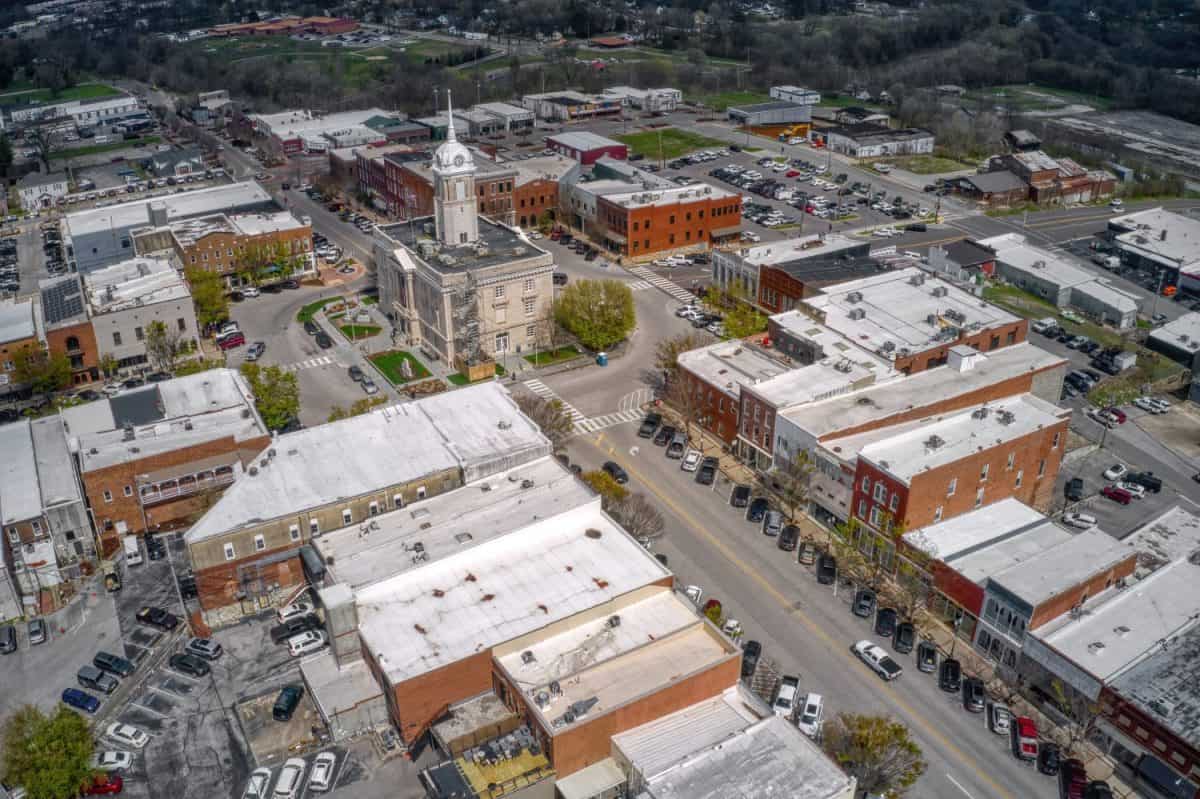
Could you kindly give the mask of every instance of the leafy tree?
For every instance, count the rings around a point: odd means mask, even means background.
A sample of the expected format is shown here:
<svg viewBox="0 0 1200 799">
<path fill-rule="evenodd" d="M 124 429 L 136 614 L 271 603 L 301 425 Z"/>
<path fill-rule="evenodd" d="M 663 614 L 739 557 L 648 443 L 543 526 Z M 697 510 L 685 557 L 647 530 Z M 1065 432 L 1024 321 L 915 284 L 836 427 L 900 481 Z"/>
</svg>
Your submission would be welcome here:
<svg viewBox="0 0 1200 799">
<path fill-rule="evenodd" d="M 281 429 L 298 416 L 300 407 L 297 377 L 294 372 L 288 372 L 275 365 L 263 367 L 256 363 L 242 363 L 241 372 L 246 378 L 254 395 L 256 407 L 268 428 L 273 431 Z"/>
<path fill-rule="evenodd" d="M 33 705 L 25 705 L 16 711 L 4 726 L 3 772 L 7 783 L 23 785 L 30 799 L 63 799 L 76 796 L 80 788 L 94 772 L 90 765 L 94 744 L 87 720 L 61 704 L 49 718 Z"/>
<path fill-rule="evenodd" d="M 710 286 L 704 300 L 705 305 L 715 312 L 723 315 L 723 325 L 726 333 L 733 338 L 743 338 L 765 331 L 767 326 L 767 317 L 754 304 L 740 284 L 732 283 L 729 288 L 724 290 L 714 284 Z"/>
<path fill-rule="evenodd" d="M 555 310 L 556 319 L 586 347 L 595 351 L 604 350 L 625 339 L 635 326 L 636 318 L 632 291 L 623 283 L 613 280 L 583 280 L 571 284 L 561 292 Z"/>
<path fill-rule="evenodd" d="M 522 412 L 538 425 L 557 451 L 574 432 L 574 422 L 562 401 L 556 398 L 546 399 L 529 395 L 519 395 L 516 399 L 516 403 Z"/>
<path fill-rule="evenodd" d="M 334 406 L 329 415 L 327 421 L 332 422 L 364 414 L 388 401 L 385 397 L 380 396 L 378 397 L 365 397 L 355 401 L 348 409 L 341 406 Z"/>
<path fill-rule="evenodd" d="M 912 739 L 907 728 L 903 723 L 888 717 L 842 713 L 825 725 L 822 743 L 827 754 L 842 766 L 845 771 L 856 779 L 859 790 L 869 795 L 902 796 L 923 774 L 927 766 L 921 749 Z"/>
<path fill-rule="evenodd" d="M 187 343 L 184 339 L 184 333 L 176 327 L 169 327 L 160 320 L 154 320 L 148 325 L 146 335 L 146 350 L 150 360 L 158 369 L 173 374 L 180 356 L 187 350 Z"/>
<path fill-rule="evenodd" d="M 175 369 L 174 373 L 176 377 L 180 377 L 195 374 L 215 368 L 220 368 L 224 366 L 224 361 L 221 359 L 207 359 L 199 358 L 185 361 L 179 364 Z"/>
<path fill-rule="evenodd" d="M 6 174 L 14 159 L 12 144 L 6 132 L 0 132 L 0 176 Z"/>
<path fill-rule="evenodd" d="M 226 295 L 222 278 L 216 273 L 200 268 L 186 269 L 186 277 L 191 288 L 193 302 L 195 306 L 198 320 L 203 328 L 225 321 L 229 315 L 229 301 Z"/>
<path fill-rule="evenodd" d="M 610 511 L 613 507 L 622 502 L 628 497 L 628 491 L 622 486 L 609 474 L 601 469 L 582 473 L 581 478 L 595 491 L 602 497 L 602 508 L 606 511 Z"/>
<path fill-rule="evenodd" d="M 306 256 L 304 253 L 293 253 L 287 243 L 279 241 L 251 246 L 238 255 L 238 272 L 243 281 L 257 284 L 285 279 L 291 275 L 303 269 Z"/>
<path fill-rule="evenodd" d="M 628 532 L 639 540 L 655 538 L 662 534 L 666 523 L 660 511 L 642 493 L 634 493 L 614 504 L 609 510 L 611 516 Z"/>
<path fill-rule="evenodd" d="M 54 145 L 54 138 L 52 130 L 46 126 L 37 126 L 26 134 L 36 152 L 44 172 L 49 173 Z"/>
<path fill-rule="evenodd" d="M 107 377 L 111 377 L 116 374 L 119 368 L 119 362 L 112 354 L 106 353 L 100 360 L 98 366 L 102 373 Z"/>
<path fill-rule="evenodd" d="M 695 332 L 685 332 L 670 338 L 661 340 L 657 343 L 655 353 L 655 366 L 662 371 L 668 382 L 674 379 L 678 371 L 678 356 L 685 352 L 705 346 L 706 340 Z"/>
<path fill-rule="evenodd" d="M 13 381 L 18 384 L 28 384 L 33 393 L 48 395 L 67 386 L 71 378 L 71 359 L 65 354 L 51 355 L 41 344 L 25 346 L 16 352 L 13 359 L 14 364 Z"/>
</svg>

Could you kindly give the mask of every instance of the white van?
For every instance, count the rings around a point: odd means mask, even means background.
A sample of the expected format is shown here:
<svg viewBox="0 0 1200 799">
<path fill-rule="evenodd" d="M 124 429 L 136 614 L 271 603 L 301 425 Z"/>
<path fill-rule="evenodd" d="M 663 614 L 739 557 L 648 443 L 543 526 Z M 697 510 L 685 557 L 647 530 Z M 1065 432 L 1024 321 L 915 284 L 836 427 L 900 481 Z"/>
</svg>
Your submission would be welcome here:
<svg viewBox="0 0 1200 799">
<path fill-rule="evenodd" d="M 129 566 L 139 565 L 143 562 L 139 546 L 138 540 L 136 535 L 128 535 L 123 538 L 123 542 L 126 565 Z"/>
</svg>

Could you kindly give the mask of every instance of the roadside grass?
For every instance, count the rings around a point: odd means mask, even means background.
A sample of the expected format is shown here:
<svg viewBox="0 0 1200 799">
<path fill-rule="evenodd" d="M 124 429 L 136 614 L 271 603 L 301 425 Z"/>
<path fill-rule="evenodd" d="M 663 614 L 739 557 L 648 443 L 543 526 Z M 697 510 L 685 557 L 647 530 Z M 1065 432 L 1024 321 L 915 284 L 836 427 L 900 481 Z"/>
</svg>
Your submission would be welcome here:
<svg viewBox="0 0 1200 799">
<path fill-rule="evenodd" d="M 661 157 L 666 160 L 671 160 L 699 149 L 726 147 L 725 143 L 708 137 L 671 127 L 662 129 L 617 135 L 613 138 L 629 146 L 632 151 L 649 159 L 659 159 L 661 143 Z"/>
<path fill-rule="evenodd" d="M 375 336 L 381 332 L 382 328 L 377 325 L 371 325 L 347 324 L 339 328 L 345 337 L 349 340 L 354 341 Z"/>
<path fill-rule="evenodd" d="M 969 168 L 971 165 L 944 156 L 924 154 L 891 159 L 887 159 L 887 162 L 898 168 L 917 174 L 937 174 L 958 171 Z"/>
<path fill-rule="evenodd" d="M 572 359 L 580 354 L 577 348 L 573 345 L 568 345 L 555 350 L 526 355 L 524 357 L 526 361 L 535 366 L 543 366 Z"/>
<path fill-rule="evenodd" d="M 119 91 L 113 87 L 103 83 L 85 83 L 63 89 L 56 95 L 49 89 L 34 89 L 0 94 L 0 106 L 6 106 L 36 102 L 46 104 L 80 100 L 95 99 L 120 95 Z"/>
<path fill-rule="evenodd" d="M 1018 315 L 1029 319 L 1054 318 L 1060 326 L 1074 334 L 1085 336 L 1105 346 L 1126 346 L 1128 342 L 1118 332 L 1087 321 L 1076 322 L 1066 318 L 1058 308 L 1049 302 L 1014 286 L 1004 285 L 989 285 L 983 289 L 983 298 L 987 301 Z"/>
<path fill-rule="evenodd" d="M 51 153 L 51 160 L 61 160 L 138 147 L 142 147 L 161 143 L 161 137 L 152 135 L 133 139 L 111 142 L 107 144 L 95 145 L 55 151 Z"/>
<path fill-rule="evenodd" d="M 339 296 L 335 296 L 321 299 L 305 305 L 300 310 L 297 315 L 297 321 L 301 323 L 311 321 L 320 310 L 325 306 L 335 302 L 341 301 L 343 298 Z"/>
<path fill-rule="evenodd" d="M 408 382 L 429 378 L 430 373 L 422 363 L 409 352 L 401 350 L 393 350 L 369 356 L 369 360 L 381 371 L 393 385 L 401 385 Z M 412 374 L 412 378 L 404 378 L 401 365 L 405 361 L 409 362 Z"/>
<path fill-rule="evenodd" d="M 707 107 L 717 111 L 724 111 L 727 107 L 732 106 L 769 102 L 771 98 L 766 94 L 758 92 L 744 91 L 725 91 L 691 97 L 689 101 L 701 103 Z"/>
</svg>

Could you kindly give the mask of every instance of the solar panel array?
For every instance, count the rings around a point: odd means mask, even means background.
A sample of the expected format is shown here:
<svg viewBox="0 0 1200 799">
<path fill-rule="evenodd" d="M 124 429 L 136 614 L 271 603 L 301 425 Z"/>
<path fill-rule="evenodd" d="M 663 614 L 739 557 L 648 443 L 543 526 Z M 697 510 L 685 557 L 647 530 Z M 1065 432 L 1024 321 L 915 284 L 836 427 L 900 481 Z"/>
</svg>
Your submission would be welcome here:
<svg viewBox="0 0 1200 799">
<path fill-rule="evenodd" d="M 46 323 L 52 325 L 82 315 L 84 311 L 83 291 L 78 276 L 71 276 L 44 288 L 41 292 L 44 319 Z"/>
</svg>

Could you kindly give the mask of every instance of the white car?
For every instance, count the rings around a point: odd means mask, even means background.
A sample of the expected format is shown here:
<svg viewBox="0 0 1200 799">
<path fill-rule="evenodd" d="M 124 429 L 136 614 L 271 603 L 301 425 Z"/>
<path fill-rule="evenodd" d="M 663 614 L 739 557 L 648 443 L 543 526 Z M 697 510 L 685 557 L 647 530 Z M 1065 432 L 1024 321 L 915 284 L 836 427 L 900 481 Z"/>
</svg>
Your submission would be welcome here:
<svg viewBox="0 0 1200 799">
<path fill-rule="evenodd" d="M 332 787 L 337 757 L 334 752 L 322 752 L 315 757 L 309 776 L 307 786 L 310 791 L 326 791 Z"/>
<path fill-rule="evenodd" d="M 1165 413 L 1169 411 L 1172 405 L 1164 399 L 1151 397 L 1149 400 L 1152 405 L 1156 408 L 1158 413 Z"/>
<path fill-rule="evenodd" d="M 869 640 L 864 639 L 857 642 L 852 648 L 853 652 L 870 668 L 886 681 L 894 680 L 902 675 L 902 667 L 892 659 L 884 649 Z"/>
<path fill-rule="evenodd" d="M 681 469 L 686 472 L 692 472 L 696 471 L 702 456 L 699 450 L 693 449 L 689 449 L 681 461 Z"/>
<path fill-rule="evenodd" d="M 251 286 L 249 287 L 245 287 L 240 290 L 243 297 L 248 298 L 255 298 L 261 296 L 258 288 Z"/>
<path fill-rule="evenodd" d="M 774 696 L 772 707 L 775 714 L 784 718 L 791 718 L 797 697 L 799 684 L 799 678 L 794 676 L 783 676 Z"/>
<path fill-rule="evenodd" d="M 288 648 L 290 656 L 298 657 L 320 650 L 325 644 L 324 632 L 314 630 L 310 630 L 292 637 L 288 639 Z"/>
<path fill-rule="evenodd" d="M 999 735 L 1009 735 L 1013 717 L 1012 713 L 1007 706 L 1000 704 L 992 703 L 988 709 L 988 725 L 992 732 Z"/>
<path fill-rule="evenodd" d="M 1159 413 L 1158 405 L 1151 398 L 1142 396 L 1134 400 L 1133 404 L 1140 409 L 1152 414 Z"/>
<path fill-rule="evenodd" d="M 1088 514 L 1069 512 L 1063 515 L 1062 520 L 1064 524 L 1079 529 L 1090 529 L 1096 526 L 1097 520 L 1095 517 Z"/>
<path fill-rule="evenodd" d="M 1093 406 L 1086 408 L 1085 414 L 1098 423 L 1111 429 L 1116 426 L 1116 421 L 1100 409 Z"/>
<path fill-rule="evenodd" d="M 684 591 L 685 595 L 692 601 L 694 605 L 699 606 L 700 601 L 704 595 L 702 587 L 693 584 L 685 587 Z"/>
<path fill-rule="evenodd" d="M 1123 481 L 1116 484 L 1118 487 L 1130 493 L 1134 498 L 1139 499 L 1144 498 L 1145 492 L 1145 487 L 1137 483 Z"/>
<path fill-rule="evenodd" d="M 804 733 L 810 737 L 815 738 L 819 735 L 823 721 L 823 696 L 811 692 L 805 699 L 800 711 L 796 726 Z"/>
<path fill-rule="evenodd" d="M 144 748 L 150 739 L 146 732 L 132 725 L 115 722 L 106 727 L 104 735 L 109 740 L 138 749 Z"/>
<path fill-rule="evenodd" d="M 117 771 L 129 769 L 132 763 L 132 753 L 125 751 L 110 750 L 97 752 L 92 756 L 91 765 L 93 769 L 108 771 Z"/>
<path fill-rule="evenodd" d="M 1106 480 L 1113 481 L 1119 481 L 1127 474 L 1128 470 L 1126 466 L 1118 463 L 1105 470 L 1103 475 Z"/>
<path fill-rule="evenodd" d="M 698 310 L 695 305 L 684 305 L 676 309 L 675 315 L 680 318 L 692 318 Z"/>
<path fill-rule="evenodd" d="M 271 768 L 260 768 L 252 772 L 242 795 L 242 799 L 267 799 L 272 773 Z"/>
<path fill-rule="evenodd" d="M 296 601 L 277 610 L 277 623 L 281 624 L 291 619 L 309 614 L 314 610 L 310 603 L 302 601 Z"/>
<path fill-rule="evenodd" d="M 306 766 L 306 761 L 301 758 L 289 758 L 281 769 L 272 794 L 272 799 L 295 799 L 301 794 L 302 780 Z"/>
</svg>

